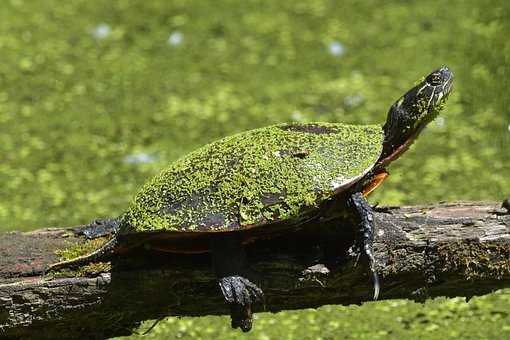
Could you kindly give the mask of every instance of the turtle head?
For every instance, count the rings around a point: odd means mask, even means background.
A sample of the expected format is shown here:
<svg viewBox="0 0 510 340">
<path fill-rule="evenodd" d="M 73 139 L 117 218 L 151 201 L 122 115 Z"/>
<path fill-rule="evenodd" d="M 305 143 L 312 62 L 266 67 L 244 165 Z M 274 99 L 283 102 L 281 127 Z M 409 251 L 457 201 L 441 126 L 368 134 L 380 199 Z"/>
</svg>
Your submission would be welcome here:
<svg viewBox="0 0 510 340">
<path fill-rule="evenodd" d="M 409 145 L 418 135 L 424 127 L 436 117 L 443 107 L 452 89 L 453 78 L 453 74 L 445 65 L 421 79 L 417 85 L 412 88 L 393 104 L 390 109 L 388 115 L 387 120 L 383 128 L 385 135 L 383 158 L 392 154 L 404 145 Z"/>
</svg>

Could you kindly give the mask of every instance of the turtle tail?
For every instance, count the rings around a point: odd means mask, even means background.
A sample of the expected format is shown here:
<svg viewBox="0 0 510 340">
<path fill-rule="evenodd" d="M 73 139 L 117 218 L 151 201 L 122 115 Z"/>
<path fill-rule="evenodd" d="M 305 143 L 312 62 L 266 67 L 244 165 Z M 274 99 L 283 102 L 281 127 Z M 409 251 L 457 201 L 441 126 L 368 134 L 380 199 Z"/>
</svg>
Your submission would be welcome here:
<svg viewBox="0 0 510 340">
<path fill-rule="evenodd" d="M 103 257 L 106 253 L 111 253 L 116 246 L 118 242 L 116 234 L 112 238 L 99 248 L 89 254 L 77 257 L 72 259 L 59 262 L 52 264 L 47 268 L 46 272 L 56 271 L 65 268 L 71 268 L 81 266 L 95 261 Z"/>
</svg>

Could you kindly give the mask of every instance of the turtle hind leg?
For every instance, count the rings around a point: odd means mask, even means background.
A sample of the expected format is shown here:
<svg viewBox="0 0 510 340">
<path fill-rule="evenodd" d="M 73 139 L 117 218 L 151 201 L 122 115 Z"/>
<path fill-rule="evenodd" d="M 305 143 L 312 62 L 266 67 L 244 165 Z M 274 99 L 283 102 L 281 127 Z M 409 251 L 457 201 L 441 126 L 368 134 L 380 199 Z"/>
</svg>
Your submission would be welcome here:
<svg viewBox="0 0 510 340">
<path fill-rule="evenodd" d="M 262 290 L 249 280 L 242 275 L 246 272 L 246 257 L 245 252 L 240 240 L 234 235 L 219 235 L 212 238 L 213 267 L 219 280 L 219 285 L 225 299 L 229 305 L 232 324 L 232 328 L 241 328 L 242 331 L 247 332 L 252 328 L 252 314 L 251 307 L 253 303 L 263 300 L 264 296 Z"/>
<path fill-rule="evenodd" d="M 88 239 L 92 239 L 100 237 L 117 233 L 120 227 L 120 218 L 111 218 L 107 219 L 96 219 L 91 222 L 82 232 Z"/>
<path fill-rule="evenodd" d="M 359 217 L 359 231 L 360 235 L 359 240 L 362 250 L 367 257 L 372 277 L 374 288 L 374 300 L 378 299 L 380 288 L 379 278 L 376 269 L 376 263 L 373 251 L 374 229 L 374 224 L 373 211 L 371 207 L 364 196 L 361 192 L 356 192 L 351 195 L 349 202 L 351 206 L 355 210 Z"/>
</svg>

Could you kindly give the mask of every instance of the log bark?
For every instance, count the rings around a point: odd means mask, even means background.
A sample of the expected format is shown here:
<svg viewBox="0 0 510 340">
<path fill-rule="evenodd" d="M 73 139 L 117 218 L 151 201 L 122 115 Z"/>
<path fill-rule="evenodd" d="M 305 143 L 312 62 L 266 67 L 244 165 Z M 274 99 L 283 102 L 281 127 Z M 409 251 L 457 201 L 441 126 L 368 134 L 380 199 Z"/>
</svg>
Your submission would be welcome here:
<svg viewBox="0 0 510 340">
<path fill-rule="evenodd" d="M 196 316 L 228 314 L 210 264 L 209 254 L 181 255 L 155 252 L 142 248 L 131 254 L 111 258 L 111 265 L 89 272 L 43 275 L 45 266 L 58 260 L 55 250 L 86 241 L 83 235 L 84 225 L 71 228 L 50 228 L 26 233 L 16 232 L 0 234 L 0 338 L 104 338 L 131 334 L 142 321 L 167 316 Z M 427 206 L 389 207 L 376 209 L 375 255 L 381 282 L 381 299 L 405 298 L 419 301 L 438 296 L 463 296 L 468 298 L 510 286 L 510 214 L 498 204 L 480 203 L 443 204 Z M 252 271 L 250 278 L 259 284 L 266 294 L 265 304 L 256 306 L 255 312 L 319 307 L 326 304 L 358 304 L 371 300 L 373 290 L 366 265 L 352 249 L 353 239 L 348 236 L 354 228 L 345 221 L 333 221 L 336 227 L 318 226 L 313 230 L 299 231 L 252 243 L 247 248 L 247 255 Z"/>
</svg>

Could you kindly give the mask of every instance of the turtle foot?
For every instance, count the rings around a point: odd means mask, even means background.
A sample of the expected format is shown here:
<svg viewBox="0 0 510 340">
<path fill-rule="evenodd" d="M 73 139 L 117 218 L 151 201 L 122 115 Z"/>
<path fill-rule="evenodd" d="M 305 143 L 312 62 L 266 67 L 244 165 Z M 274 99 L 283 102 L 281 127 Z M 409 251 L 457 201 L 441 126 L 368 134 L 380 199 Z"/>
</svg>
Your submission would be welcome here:
<svg viewBox="0 0 510 340">
<path fill-rule="evenodd" d="M 264 299 L 263 291 L 253 283 L 244 277 L 238 276 L 228 276 L 220 279 L 219 284 L 226 301 L 229 303 L 232 323 L 232 328 L 240 328 L 244 332 L 248 332 L 252 327 L 252 316 L 251 305 L 256 302 L 261 301 Z"/>
<path fill-rule="evenodd" d="M 92 239 L 116 233 L 119 228 L 120 223 L 119 219 L 96 219 L 91 222 L 83 231 L 83 233 L 88 239 Z"/>
</svg>

